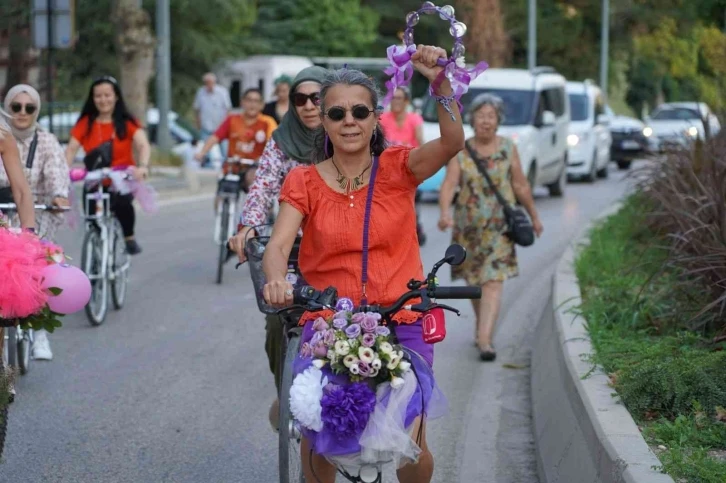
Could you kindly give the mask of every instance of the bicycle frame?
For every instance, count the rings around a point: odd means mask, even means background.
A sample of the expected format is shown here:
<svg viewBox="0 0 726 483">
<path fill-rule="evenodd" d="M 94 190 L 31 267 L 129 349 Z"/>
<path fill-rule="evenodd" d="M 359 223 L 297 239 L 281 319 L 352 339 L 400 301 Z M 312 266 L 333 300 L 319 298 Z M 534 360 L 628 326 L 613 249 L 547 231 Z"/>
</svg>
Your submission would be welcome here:
<svg viewBox="0 0 726 483">
<path fill-rule="evenodd" d="M 219 187 L 217 193 L 217 199 L 220 205 L 226 200 L 229 205 L 228 220 L 227 227 L 222 227 L 222 213 L 218 205 L 215 217 L 213 238 L 216 245 L 226 245 L 229 236 L 236 232 L 236 227 L 237 205 L 241 197 L 244 181 L 243 177 L 247 170 L 255 166 L 256 162 L 250 159 L 235 157 L 227 159 L 222 167 L 230 167 L 232 172 L 225 174 L 221 174 L 218 179 L 219 183 Z M 229 189 L 233 184 L 238 189 Z M 243 169 L 244 165 L 248 169 Z"/>
</svg>

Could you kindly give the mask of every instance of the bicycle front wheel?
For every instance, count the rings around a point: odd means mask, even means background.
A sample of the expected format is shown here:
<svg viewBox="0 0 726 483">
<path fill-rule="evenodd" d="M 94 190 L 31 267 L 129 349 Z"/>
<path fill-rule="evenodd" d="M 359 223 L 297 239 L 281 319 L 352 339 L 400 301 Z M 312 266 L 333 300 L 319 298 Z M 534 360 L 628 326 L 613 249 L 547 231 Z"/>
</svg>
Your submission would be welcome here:
<svg viewBox="0 0 726 483">
<path fill-rule="evenodd" d="M 122 228 L 119 221 L 114 218 L 113 225 L 113 237 L 111 245 L 111 270 L 113 274 L 111 281 L 111 293 L 113 305 L 116 310 L 120 310 L 124 304 L 126 295 L 128 279 L 128 271 L 130 267 L 130 256 L 127 252 Z"/>
<path fill-rule="evenodd" d="M 108 282 L 103 265 L 104 263 L 102 240 L 99 230 L 94 227 L 88 229 L 83 240 L 81 257 L 82 271 L 87 275 L 91 282 L 92 288 L 91 298 L 85 308 L 85 312 L 90 323 L 95 326 L 99 326 L 104 322 L 108 308 Z"/>
<path fill-rule="evenodd" d="M 293 378 L 293 362 L 299 351 L 300 336 L 294 333 L 290 333 L 286 346 L 280 391 L 279 410 L 279 471 L 280 483 L 305 483 L 301 461 L 301 434 L 298 423 L 294 419 L 290 411 L 290 390 Z"/>
<path fill-rule="evenodd" d="M 12 369 L 19 369 L 19 356 L 18 349 L 20 345 L 18 340 L 16 327 L 7 327 L 5 331 L 7 339 L 5 345 L 6 355 L 5 359 L 8 367 Z"/>
<path fill-rule="evenodd" d="M 221 285 L 223 276 L 223 268 L 227 258 L 227 249 L 226 244 L 228 237 L 228 229 L 230 213 L 230 202 L 226 197 L 222 202 L 222 209 L 220 219 L 220 240 L 218 262 L 216 283 Z"/>
<path fill-rule="evenodd" d="M 22 336 L 17 338 L 16 342 L 17 344 L 17 360 L 20 374 L 23 375 L 27 374 L 30 368 L 31 360 L 30 354 L 32 345 L 32 329 L 22 330 Z"/>
</svg>

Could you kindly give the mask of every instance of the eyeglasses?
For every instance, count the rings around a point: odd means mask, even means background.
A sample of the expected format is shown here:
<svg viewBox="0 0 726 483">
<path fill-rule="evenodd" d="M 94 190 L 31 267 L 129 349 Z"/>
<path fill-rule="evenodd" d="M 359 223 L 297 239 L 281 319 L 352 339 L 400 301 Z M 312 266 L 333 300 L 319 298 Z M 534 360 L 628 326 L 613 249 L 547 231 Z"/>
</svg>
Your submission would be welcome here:
<svg viewBox="0 0 726 483">
<path fill-rule="evenodd" d="M 10 107 L 13 113 L 17 114 L 21 112 L 24 108 L 26 114 L 31 115 L 36 112 L 37 106 L 32 104 L 11 103 Z"/>
<path fill-rule="evenodd" d="M 359 120 L 364 120 L 368 118 L 375 110 L 371 109 L 364 105 L 355 105 L 351 110 L 354 119 Z M 341 121 L 345 118 L 347 110 L 341 107 L 335 107 L 329 108 L 325 114 L 330 120 L 337 122 Z"/>
<path fill-rule="evenodd" d="M 294 93 L 292 97 L 293 102 L 296 107 L 301 107 L 307 104 L 309 99 L 314 105 L 319 106 L 320 102 L 319 92 L 315 92 L 310 94 L 298 93 Z"/>
</svg>

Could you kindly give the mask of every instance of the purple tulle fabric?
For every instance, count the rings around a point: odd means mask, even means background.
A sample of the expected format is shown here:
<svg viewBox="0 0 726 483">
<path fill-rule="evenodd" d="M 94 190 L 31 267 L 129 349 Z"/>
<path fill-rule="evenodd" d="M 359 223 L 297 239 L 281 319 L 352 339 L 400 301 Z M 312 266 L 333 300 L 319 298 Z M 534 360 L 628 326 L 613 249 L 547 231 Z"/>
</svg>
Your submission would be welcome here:
<svg viewBox="0 0 726 483">
<path fill-rule="evenodd" d="M 418 385 L 406 411 L 405 426 L 409 427 L 418 416 L 425 413 L 427 421 L 446 415 L 448 408 L 446 398 L 436 384 L 433 373 L 433 364 L 434 346 L 423 341 L 421 319 L 413 324 L 400 324 L 395 326 L 395 331 L 400 343 L 411 357 L 412 368 L 418 380 Z M 361 452 L 361 447 L 358 441 L 362 432 L 363 428 L 347 438 L 341 438 L 335 432 L 330 430 L 324 425 L 323 430 L 318 433 L 302 428 L 303 435 L 309 440 L 315 453 L 325 456 L 335 456 L 346 455 Z M 352 384 L 346 376 L 333 374 L 327 365 L 321 370 L 331 384 L 340 385 L 347 385 Z M 312 359 L 298 356 L 293 363 L 293 378 L 312 365 Z M 314 333 L 312 319 L 304 325 L 301 344 L 310 341 Z M 387 404 L 387 396 L 381 403 Z"/>
</svg>

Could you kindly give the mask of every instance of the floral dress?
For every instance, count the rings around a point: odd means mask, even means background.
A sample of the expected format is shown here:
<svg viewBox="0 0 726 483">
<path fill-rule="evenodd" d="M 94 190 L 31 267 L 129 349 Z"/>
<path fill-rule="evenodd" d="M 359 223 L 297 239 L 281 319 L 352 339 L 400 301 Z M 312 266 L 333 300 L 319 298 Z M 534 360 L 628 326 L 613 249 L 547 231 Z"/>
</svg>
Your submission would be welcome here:
<svg viewBox="0 0 726 483">
<path fill-rule="evenodd" d="M 461 169 L 460 190 L 455 206 L 452 241 L 463 246 L 467 251 L 467 258 L 462 265 L 452 267 L 452 280 L 463 279 L 467 284 L 480 286 L 489 281 L 503 281 L 518 275 L 518 266 L 514 243 L 504 234 L 507 229 L 503 208 L 466 149 L 456 155 Z M 512 185 L 512 171 L 511 158 L 513 150 L 513 143 L 510 139 L 499 137 L 500 149 L 492 155 L 483 160 L 486 164 L 487 172 L 503 197 L 510 203 L 514 204 L 516 199 Z"/>
</svg>

